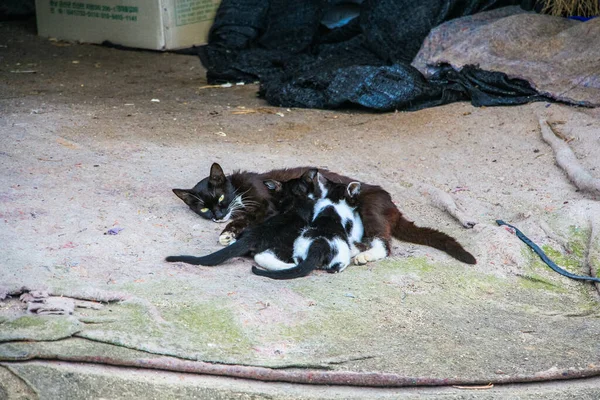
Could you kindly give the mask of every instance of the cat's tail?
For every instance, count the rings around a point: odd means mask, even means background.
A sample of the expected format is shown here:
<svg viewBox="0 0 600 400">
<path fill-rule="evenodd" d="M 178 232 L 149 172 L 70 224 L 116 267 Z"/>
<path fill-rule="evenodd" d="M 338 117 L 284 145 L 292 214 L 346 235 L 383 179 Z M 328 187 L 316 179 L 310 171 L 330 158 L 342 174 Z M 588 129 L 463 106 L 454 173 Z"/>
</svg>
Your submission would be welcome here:
<svg viewBox="0 0 600 400">
<path fill-rule="evenodd" d="M 280 270 L 266 270 L 260 269 L 255 266 L 251 267 L 254 274 L 280 280 L 298 278 L 306 276 L 316 269 L 323 265 L 325 260 L 331 251 L 329 243 L 323 239 L 317 239 L 311 244 L 306 258 L 301 262 L 292 268 Z"/>
<path fill-rule="evenodd" d="M 457 260 L 470 264 L 476 264 L 477 262 L 474 256 L 467 251 L 452 237 L 442 232 L 429 228 L 416 226 L 414 223 L 405 219 L 400 211 L 395 208 L 394 222 L 392 228 L 392 235 L 397 239 L 417 244 L 429 246 L 445 252 Z"/>
<path fill-rule="evenodd" d="M 250 241 L 245 237 L 243 237 L 226 247 L 208 255 L 202 257 L 198 257 L 186 255 L 176 256 L 168 256 L 165 260 L 169 262 L 182 262 L 195 265 L 213 266 L 221 264 L 231 258 L 243 256 L 249 253 L 251 250 L 249 243 Z"/>
</svg>

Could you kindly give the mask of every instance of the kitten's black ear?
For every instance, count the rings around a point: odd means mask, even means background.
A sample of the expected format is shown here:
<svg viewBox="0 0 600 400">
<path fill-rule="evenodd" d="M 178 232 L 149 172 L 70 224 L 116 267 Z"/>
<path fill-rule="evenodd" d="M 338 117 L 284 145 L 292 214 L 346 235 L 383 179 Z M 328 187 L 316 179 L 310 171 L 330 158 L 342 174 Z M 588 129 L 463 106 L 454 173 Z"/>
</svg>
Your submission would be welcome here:
<svg viewBox="0 0 600 400">
<path fill-rule="evenodd" d="M 307 170 L 302 176 L 303 180 L 308 183 L 314 182 L 315 180 L 315 178 L 318 174 L 318 169 L 314 168 Z"/>
<path fill-rule="evenodd" d="M 318 182 L 324 185 L 327 185 L 328 180 L 325 176 L 320 173 L 317 173 L 316 179 L 317 181 Z"/>
<path fill-rule="evenodd" d="M 359 182 L 352 182 L 348 185 L 347 189 L 347 193 L 350 198 L 356 197 L 360 193 L 361 187 L 361 183 Z"/>
<path fill-rule="evenodd" d="M 181 189 L 172 189 L 173 193 L 176 195 L 188 205 L 188 206 L 192 207 L 196 204 L 198 203 L 198 197 L 194 195 L 189 191 L 191 190 Z"/>
<path fill-rule="evenodd" d="M 278 181 L 274 180 L 266 180 L 262 182 L 265 184 L 265 185 L 269 190 L 278 192 L 281 191 L 282 187 L 282 183 Z"/>
<path fill-rule="evenodd" d="M 210 170 L 209 182 L 214 185 L 219 185 L 225 182 L 226 178 L 222 168 L 221 167 L 218 163 L 213 163 Z"/>
</svg>

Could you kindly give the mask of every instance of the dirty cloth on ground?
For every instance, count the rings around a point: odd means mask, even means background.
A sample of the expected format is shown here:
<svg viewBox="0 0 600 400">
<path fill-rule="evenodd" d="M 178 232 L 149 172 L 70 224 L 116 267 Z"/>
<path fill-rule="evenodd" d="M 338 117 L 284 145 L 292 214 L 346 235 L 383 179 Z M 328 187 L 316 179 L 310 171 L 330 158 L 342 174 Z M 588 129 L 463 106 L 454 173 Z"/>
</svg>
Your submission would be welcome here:
<svg viewBox="0 0 600 400">
<path fill-rule="evenodd" d="M 433 76 L 426 78 L 410 64 L 432 28 L 448 20 L 489 10 L 522 3 L 515 0 L 492 0 L 452 1 L 430 0 L 419 2 L 388 0 L 363 1 L 358 7 L 357 16 L 343 26 L 329 30 L 323 23 L 323 17 L 336 5 L 335 1 L 309 1 L 299 5 L 283 0 L 265 2 L 253 0 L 224 0 L 219 9 L 209 37 L 209 44 L 199 49 L 200 58 L 207 69 L 209 83 L 261 81 L 261 94 L 270 104 L 287 107 L 334 108 L 360 106 L 382 111 L 395 110 L 415 110 L 457 101 L 470 100 L 476 106 L 506 105 L 519 104 L 544 99 L 525 80 L 509 79 L 504 73 L 485 71 L 471 65 L 458 71 L 447 65 L 439 67 Z"/>
<path fill-rule="evenodd" d="M 485 70 L 504 72 L 510 77 L 524 79 L 542 94 L 557 100 L 579 105 L 596 106 L 600 105 L 600 45 L 600 17 L 584 22 L 563 18 L 524 12 L 518 7 L 507 7 L 499 9 L 449 21 L 433 29 L 426 39 L 412 64 L 426 76 L 431 77 L 435 76 L 449 64 L 456 70 L 474 64 Z"/>
</svg>

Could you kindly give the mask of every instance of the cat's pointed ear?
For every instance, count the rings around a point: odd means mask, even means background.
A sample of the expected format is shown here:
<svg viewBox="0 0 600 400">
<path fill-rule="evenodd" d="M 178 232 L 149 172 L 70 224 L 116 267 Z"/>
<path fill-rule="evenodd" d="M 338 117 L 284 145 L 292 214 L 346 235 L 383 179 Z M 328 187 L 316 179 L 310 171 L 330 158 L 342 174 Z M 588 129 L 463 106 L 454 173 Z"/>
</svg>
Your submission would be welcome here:
<svg viewBox="0 0 600 400">
<path fill-rule="evenodd" d="M 265 180 L 263 182 L 268 189 L 272 191 L 278 192 L 281 191 L 282 187 L 282 183 L 278 181 L 274 180 Z"/>
<path fill-rule="evenodd" d="M 309 183 L 314 182 L 316 177 L 319 175 L 318 171 L 319 170 L 315 168 L 311 168 L 305 172 L 304 173 L 302 177 L 305 182 Z"/>
<path fill-rule="evenodd" d="M 195 205 L 199 202 L 199 198 L 195 195 L 190 192 L 190 190 L 182 189 L 172 189 L 173 193 L 179 197 L 182 200 L 189 206 L 192 207 Z"/>
<path fill-rule="evenodd" d="M 326 185 L 328 180 L 327 179 L 326 177 L 319 172 L 318 171 L 316 178 L 317 182 L 323 185 Z"/>
<path fill-rule="evenodd" d="M 352 182 L 348 185 L 347 190 L 348 196 L 351 198 L 358 196 L 359 192 L 360 194 L 361 187 L 361 183 L 359 182 Z"/>
<path fill-rule="evenodd" d="M 221 167 L 218 163 L 213 163 L 210 170 L 209 182 L 214 185 L 219 185 L 225 182 L 226 178 L 222 168 Z"/>
</svg>

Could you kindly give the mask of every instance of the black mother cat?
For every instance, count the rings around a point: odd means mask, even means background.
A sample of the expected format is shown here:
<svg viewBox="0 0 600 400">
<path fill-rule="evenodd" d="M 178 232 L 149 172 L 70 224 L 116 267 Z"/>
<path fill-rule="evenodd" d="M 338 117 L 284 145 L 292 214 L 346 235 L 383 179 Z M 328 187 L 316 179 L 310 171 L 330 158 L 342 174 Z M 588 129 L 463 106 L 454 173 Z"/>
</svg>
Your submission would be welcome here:
<svg viewBox="0 0 600 400">
<path fill-rule="evenodd" d="M 309 197 L 309 194 L 315 193 L 315 178 L 318 174 L 317 169 L 310 169 L 299 178 L 289 180 L 283 183 L 273 180 L 265 180 L 264 185 L 273 193 L 271 198 L 275 203 L 280 213 L 266 219 L 261 223 L 250 226 L 242 232 L 236 241 L 222 249 L 203 257 L 198 257 L 185 255 L 179 256 L 170 256 L 165 259 L 169 262 L 183 262 L 196 265 L 213 266 L 218 265 L 232 258 L 247 255 L 254 255 L 270 260 L 276 260 L 280 264 L 291 263 L 293 254 L 293 244 L 296 239 L 310 222 L 312 218 L 315 201 L 313 196 Z M 261 264 L 256 258 L 257 263 Z"/>
</svg>

